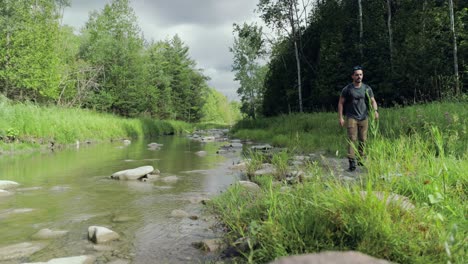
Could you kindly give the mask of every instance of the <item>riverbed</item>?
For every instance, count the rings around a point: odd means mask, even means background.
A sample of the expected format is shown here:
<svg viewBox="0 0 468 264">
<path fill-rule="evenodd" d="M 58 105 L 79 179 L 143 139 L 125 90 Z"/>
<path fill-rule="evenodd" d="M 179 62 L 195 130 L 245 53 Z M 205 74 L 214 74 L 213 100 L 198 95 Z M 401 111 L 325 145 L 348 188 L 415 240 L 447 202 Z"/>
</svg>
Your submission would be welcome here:
<svg viewBox="0 0 468 264">
<path fill-rule="evenodd" d="M 223 235 L 211 228 L 214 221 L 210 215 L 206 213 L 201 202 L 214 196 L 239 179 L 239 175 L 229 169 L 230 165 L 240 160 L 240 152 L 231 152 L 226 155 L 215 154 L 223 142 L 204 143 L 177 136 L 164 136 L 150 140 L 133 142 L 127 145 L 120 141 L 111 143 L 83 144 L 57 151 L 6 156 L 0 156 L 0 180 L 8 180 L 17 182 L 21 185 L 12 190 L 12 195 L 0 198 L 0 247 L 26 242 L 42 243 L 44 248 L 29 256 L 9 260 L 4 263 L 43 262 L 56 258 L 83 255 L 92 255 L 97 257 L 96 263 L 108 263 L 114 261 L 125 263 L 199 263 L 217 259 L 217 253 L 208 253 L 194 247 L 193 243 L 206 239 L 219 237 Z M 159 179 L 152 182 L 126 181 L 111 180 L 109 176 L 114 172 L 149 165 L 161 171 Z M 121 239 L 107 244 L 103 247 L 97 247 L 87 239 L 87 228 L 94 225 L 104 226 L 118 233 Z M 65 235 L 55 239 L 39 240 L 33 238 L 34 234 L 44 228 L 69 231 Z M 173 210 L 183 210 L 191 217 L 178 217 L 173 215 Z M 161 147 L 152 150 L 146 146 L 151 142 L 157 142 Z M 177 180 L 165 181 L 160 179 L 176 175 Z"/>
</svg>

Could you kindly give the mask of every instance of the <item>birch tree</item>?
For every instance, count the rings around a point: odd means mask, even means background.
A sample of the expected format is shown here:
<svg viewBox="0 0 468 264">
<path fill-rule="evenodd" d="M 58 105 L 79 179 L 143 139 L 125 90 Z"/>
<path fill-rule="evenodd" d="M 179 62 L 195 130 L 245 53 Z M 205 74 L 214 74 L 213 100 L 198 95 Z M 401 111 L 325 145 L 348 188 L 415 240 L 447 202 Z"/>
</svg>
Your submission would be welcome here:
<svg viewBox="0 0 468 264">
<path fill-rule="evenodd" d="M 285 34 L 293 42 L 297 73 L 297 84 L 298 98 L 299 112 L 303 112 L 302 89 L 301 62 L 299 49 L 302 45 L 300 42 L 300 37 L 302 34 L 302 28 L 306 27 L 307 19 L 307 8 L 309 8 L 310 2 L 301 1 L 301 3 L 297 0 L 260 0 L 259 4 L 257 5 L 260 15 L 264 22 L 279 34 Z"/>
<path fill-rule="evenodd" d="M 459 96 L 460 91 L 459 82 L 458 64 L 457 43 L 457 39 L 455 29 L 454 9 L 453 4 L 453 0 L 449 0 L 449 10 L 450 14 L 451 30 L 453 38 L 453 63 L 454 67 L 455 83 L 455 94 Z"/>
</svg>

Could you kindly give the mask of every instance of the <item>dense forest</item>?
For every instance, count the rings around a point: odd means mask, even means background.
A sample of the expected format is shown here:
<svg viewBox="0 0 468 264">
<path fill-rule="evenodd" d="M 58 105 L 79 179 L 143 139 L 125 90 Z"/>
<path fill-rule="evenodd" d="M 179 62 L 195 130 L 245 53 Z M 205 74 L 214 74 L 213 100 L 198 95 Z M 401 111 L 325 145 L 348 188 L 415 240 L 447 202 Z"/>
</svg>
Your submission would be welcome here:
<svg viewBox="0 0 468 264">
<path fill-rule="evenodd" d="M 294 112 L 305 112 L 335 109 L 341 89 L 351 80 L 352 67 L 358 65 L 363 67 L 365 76 L 364 80 L 373 88 L 377 101 L 383 106 L 405 105 L 449 98 L 457 98 L 466 93 L 468 80 L 468 0 L 325 0 L 309 1 L 287 0 L 259 0 L 257 11 L 268 30 L 254 24 L 234 25 L 236 41 L 231 50 L 238 59 L 233 62 L 233 69 L 242 86 L 239 90 L 244 112 L 252 117 L 262 114 L 268 116 Z M 269 63 L 265 66 L 261 66 L 261 61 L 265 58 L 265 49 L 269 49 Z M 255 79 L 261 79 L 260 86 L 251 85 Z M 270 35 L 261 32 L 265 31 L 272 31 Z"/>
<path fill-rule="evenodd" d="M 234 44 L 230 49 L 233 54 L 232 69 L 239 84 L 238 92 L 242 103 L 230 102 L 221 94 L 207 84 L 208 78 L 189 55 L 189 48 L 177 34 L 167 40 L 149 41 L 144 38 L 129 0 L 112 0 L 101 10 L 91 12 L 86 25 L 78 31 L 61 23 L 64 9 L 71 5 L 71 0 L 5 0 L 0 2 L 0 93 L 15 101 L 85 108 L 131 117 L 143 116 L 159 119 L 169 119 L 196 122 L 202 121 L 230 123 L 239 108 L 249 117 L 268 116 L 294 112 L 308 112 L 322 110 L 334 110 L 340 91 L 350 80 L 350 69 L 357 64 L 364 68 L 365 80 L 373 89 L 379 104 L 384 106 L 403 105 L 464 96 L 468 88 L 468 0 L 462 0 L 269 0 L 259 0 L 255 11 L 262 20 L 266 28 L 253 24 L 234 24 Z"/>
<path fill-rule="evenodd" d="M 239 105 L 235 102 L 229 103 L 226 97 L 207 85 L 208 78 L 189 56 L 189 49 L 178 35 L 174 35 L 171 39 L 158 41 L 146 41 L 137 22 L 137 17 L 128 0 L 112 0 L 101 10 L 92 12 L 85 25 L 78 33 L 72 28 L 61 23 L 64 9 L 71 5 L 71 0 L 5 0 L 0 2 L 0 92 L 6 97 L 15 101 L 70 107 L 82 107 L 129 117 L 146 117 L 194 122 L 204 121 L 209 122 L 232 123 Z"/>
</svg>

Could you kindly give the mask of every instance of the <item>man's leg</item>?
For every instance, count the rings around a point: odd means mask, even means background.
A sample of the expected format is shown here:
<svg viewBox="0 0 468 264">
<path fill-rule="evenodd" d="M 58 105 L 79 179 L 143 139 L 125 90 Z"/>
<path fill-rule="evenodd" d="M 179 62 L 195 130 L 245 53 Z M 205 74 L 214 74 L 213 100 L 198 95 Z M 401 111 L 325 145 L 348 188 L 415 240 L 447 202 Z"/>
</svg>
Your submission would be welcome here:
<svg viewBox="0 0 468 264">
<path fill-rule="evenodd" d="M 367 139 L 368 125 L 368 119 L 364 119 L 366 120 L 360 121 L 358 123 L 358 129 L 359 149 L 359 158 L 358 165 L 362 166 L 363 165 L 361 161 L 362 160 L 364 159 L 365 155 L 364 149 L 365 147 L 365 143 Z"/>
<path fill-rule="evenodd" d="M 347 118 L 347 123 L 348 141 L 348 149 L 349 169 L 350 171 L 354 171 L 356 167 L 355 156 L 355 150 L 356 146 L 355 144 L 357 140 L 358 132 L 357 120 L 356 120 L 352 118 Z"/>
</svg>

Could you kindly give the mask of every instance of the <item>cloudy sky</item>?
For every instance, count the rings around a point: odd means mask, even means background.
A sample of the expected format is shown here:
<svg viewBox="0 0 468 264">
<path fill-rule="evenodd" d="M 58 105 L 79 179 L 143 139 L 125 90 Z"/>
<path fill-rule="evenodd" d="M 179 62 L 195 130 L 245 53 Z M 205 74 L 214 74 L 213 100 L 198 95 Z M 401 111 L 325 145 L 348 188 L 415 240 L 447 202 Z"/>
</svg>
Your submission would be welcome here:
<svg viewBox="0 0 468 264">
<path fill-rule="evenodd" d="M 204 69 L 204 74 L 210 77 L 209 85 L 221 92 L 231 100 L 239 100 L 236 91 L 239 85 L 233 79 L 235 75 L 231 72 L 232 54 L 228 51 L 233 42 L 232 23 L 259 22 L 258 16 L 254 12 L 258 0 L 131 0 L 131 4 L 139 20 L 139 25 L 147 40 L 162 40 L 169 39 L 177 33 L 190 49 L 190 57 L 196 61 L 198 67 Z M 78 29 L 82 27 L 88 19 L 90 10 L 100 10 L 111 0 L 72 0 L 71 7 L 65 8 L 63 22 Z"/>
</svg>

